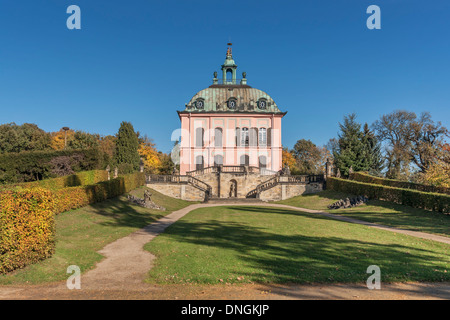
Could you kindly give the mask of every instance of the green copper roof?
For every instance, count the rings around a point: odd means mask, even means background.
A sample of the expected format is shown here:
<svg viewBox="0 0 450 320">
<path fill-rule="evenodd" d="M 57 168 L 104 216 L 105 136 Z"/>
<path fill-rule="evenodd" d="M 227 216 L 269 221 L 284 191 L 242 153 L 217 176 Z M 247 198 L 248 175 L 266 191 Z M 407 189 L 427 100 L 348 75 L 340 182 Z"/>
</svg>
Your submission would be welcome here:
<svg viewBox="0 0 450 320">
<path fill-rule="evenodd" d="M 193 112 L 197 113 L 202 112 L 244 112 L 267 113 L 282 113 L 272 98 L 266 92 L 244 85 L 213 85 L 198 92 L 186 105 L 185 112 Z M 235 101 L 234 107 L 230 107 L 229 101 Z M 202 102 L 197 105 L 198 101 Z"/>
</svg>

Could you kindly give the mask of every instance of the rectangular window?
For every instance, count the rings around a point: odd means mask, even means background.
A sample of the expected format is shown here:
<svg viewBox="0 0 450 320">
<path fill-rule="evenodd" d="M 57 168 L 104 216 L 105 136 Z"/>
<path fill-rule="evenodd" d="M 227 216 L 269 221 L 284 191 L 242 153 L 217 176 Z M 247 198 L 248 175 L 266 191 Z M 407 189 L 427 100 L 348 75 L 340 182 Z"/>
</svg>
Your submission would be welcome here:
<svg viewBox="0 0 450 320">
<path fill-rule="evenodd" d="M 253 128 L 250 129 L 250 137 L 249 142 L 250 140 L 250 146 L 255 147 L 258 145 L 258 129 L 253 127 Z"/>
<path fill-rule="evenodd" d="M 267 129 L 265 128 L 260 128 L 259 131 L 259 145 L 262 146 L 267 146 Z"/>
<path fill-rule="evenodd" d="M 196 147 L 203 147 L 204 145 L 204 129 L 200 127 L 198 128 L 196 128 L 195 133 L 196 134 L 195 139 L 196 143 Z"/>
<path fill-rule="evenodd" d="M 215 147 L 222 147 L 222 128 L 215 128 L 215 135 L 214 139 L 215 143 Z"/>
<path fill-rule="evenodd" d="M 249 129 L 247 128 L 242 128 L 241 135 L 241 146 L 249 146 Z"/>
</svg>

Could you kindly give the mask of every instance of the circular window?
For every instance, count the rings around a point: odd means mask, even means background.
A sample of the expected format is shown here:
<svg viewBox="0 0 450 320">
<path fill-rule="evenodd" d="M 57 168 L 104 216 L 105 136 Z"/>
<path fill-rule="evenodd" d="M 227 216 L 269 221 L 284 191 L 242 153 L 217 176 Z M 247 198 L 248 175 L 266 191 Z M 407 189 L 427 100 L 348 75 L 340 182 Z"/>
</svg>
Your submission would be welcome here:
<svg viewBox="0 0 450 320">
<path fill-rule="evenodd" d="M 227 104 L 229 109 L 234 109 L 232 110 L 236 109 L 237 103 L 237 101 L 233 99 L 229 99 L 231 100 L 228 100 Z"/>
<path fill-rule="evenodd" d="M 258 104 L 258 108 L 263 110 L 266 109 L 267 103 L 265 100 L 259 100 L 257 104 Z"/>
<path fill-rule="evenodd" d="M 204 101 L 202 100 L 197 100 L 195 103 L 196 108 L 199 109 L 204 109 Z"/>
</svg>

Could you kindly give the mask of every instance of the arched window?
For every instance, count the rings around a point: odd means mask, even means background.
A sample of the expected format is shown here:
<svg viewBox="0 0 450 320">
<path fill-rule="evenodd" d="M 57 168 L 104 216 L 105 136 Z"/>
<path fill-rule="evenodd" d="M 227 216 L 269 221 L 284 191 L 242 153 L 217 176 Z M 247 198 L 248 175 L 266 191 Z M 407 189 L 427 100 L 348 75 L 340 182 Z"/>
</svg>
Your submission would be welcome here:
<svg viewBox="0 0 450 320">
<path fill-rule="evenodd" d="M 267 146 L 267 129 L 265 128 L 260 128 L 259 131 L 259 146 Z"/>
<path fill-rule="evenodd" d="M 222 139 L 223 141 L 222 134 L 222 128 L 218 127 L 216 128 L 215 129 L 215 147 L 222 147 Z"/>
<path fill-rule="evenodd" d="M 195 131 L 195 138 L 196 144 L 195 142 L 196 147 L 203 147 L 204 145 L 204 129 L 201 127 L 197 127 Z"/>
<path fill-rule="evenodd" d="M 223 165 L 223 156 L 221 155 L 215 155 L 214 158 L 214 166 L 218 166 Z"/>
<path fill-rule="evenodd" d="M 196 163 L 196 170 L 200 170 L 204 168 L 204 160 L 203 156 L 199 155 L 200 156 L 196 156 L 195 165 Z"/>
<path fill-rule="evenodd" d="M 233 73 L 232 69 L 227 69 L 226 72 L 226 83 L 232 83 L 233 77 Z"/>
<path fill-rule="evenodd" d="M 240 145 L 243 146 L 249 146 L 249 129 L 245 127 L 241 129 L 241 141 Z"/>
<path fill-rule="evenodd" d="M 259 156 L 259 167 L 262 168 L 266 168 L 267 166 L 267 160 L 266 156 Z"/>
<path fill-rule="evenodd" d="M 248 166 L 249 164 L 249 156 L 247 155 L 241 155 L 240 160 L 240 165 L 244 165 Z"/>
</svg>

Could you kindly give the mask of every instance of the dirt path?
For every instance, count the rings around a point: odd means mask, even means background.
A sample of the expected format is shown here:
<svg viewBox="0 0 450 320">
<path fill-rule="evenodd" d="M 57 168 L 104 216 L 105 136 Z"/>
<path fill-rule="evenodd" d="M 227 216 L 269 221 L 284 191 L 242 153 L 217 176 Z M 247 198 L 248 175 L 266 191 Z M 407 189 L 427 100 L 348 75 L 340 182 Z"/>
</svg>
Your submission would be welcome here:
<svg viewBox="0 0 450 320">
<path fill-rule="evenodd" d="M 111 243 L 98 252 L 105 257 L 96 267 L 81 276 L 81 290 L 69 290 L 64 282 L 45 285 L 11 286 L 0 286 L 0 299 L 450 299 L 450 283 L 425 283 L 391 284 L 383 285 L 382 290 L 368 290 L 364 284 L 358 285 L 338 284 L 305 286 L 307 285 L 235 285 L 204 286 L 174 285 L 158 286 L 143 283 L 155 257 L 150 253 L 144 250 L 143 246 L 165 230 L 169 226 L 191 211 L 199 208 L 214 207 L 221 204 L 194 204 L 169 214 L 156 222 L 128 236 Z M 450 238 L 420 232 L 416 232 L 378 225 L 350 218 L 319 211 L 277 204 L 250 204 L 257 206 L 268 206 L 279 207 L 318 214 L 331 218 L 352 223 L 362 224 L 371 227 L 400 233 L 450 244 Z M 251 205 L 239 203 L 225 205 Z"/>
<path fill-rule="evenodd" d="M 65 283 L 47 285 L 19 286 L 0 287 L 0 299 L 39 300 L 125 300 L 131 299 L 136 300 L 327 300 L 331 299 L 340 300 L 429 300 L 450 299 L 450 283 L 403 283 L 381 284 L 381 290 L 370 290 L 363 284 L 338 284 L 316 285 L 262 285 L 258 284 L 240 285 L 212 285 L 206 286 L 184 285 L 171 285 L 161 286 L 145 284 L 140 284 L 133 288 L 87 289 L 82 286 L 82 290 L 70 290 L 65 287 Z"/>
</svg>

